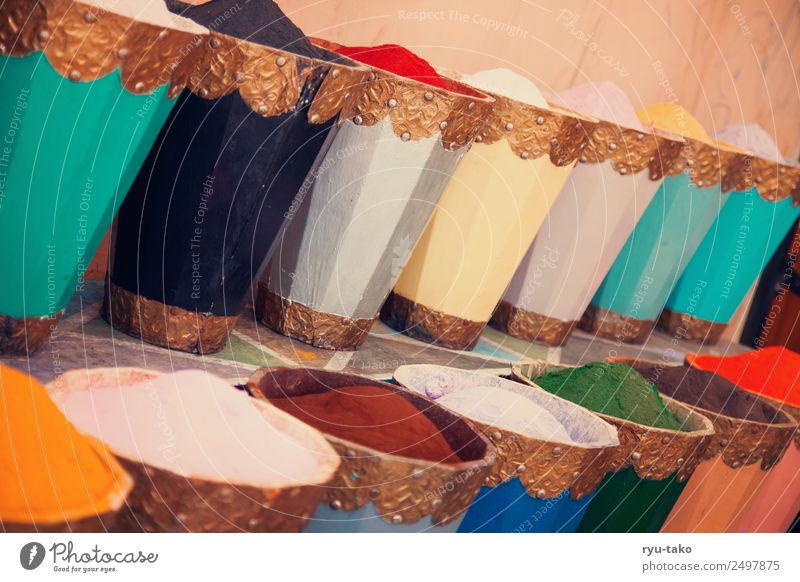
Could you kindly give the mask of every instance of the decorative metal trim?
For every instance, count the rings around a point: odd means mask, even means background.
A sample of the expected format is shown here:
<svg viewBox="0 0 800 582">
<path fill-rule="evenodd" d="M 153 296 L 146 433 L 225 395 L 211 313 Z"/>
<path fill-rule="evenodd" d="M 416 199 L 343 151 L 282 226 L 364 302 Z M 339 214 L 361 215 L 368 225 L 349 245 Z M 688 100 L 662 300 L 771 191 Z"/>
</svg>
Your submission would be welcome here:
<svg viewBox="0 0 800 582">
<path fill-rule="evenodd" d="M 500 301 L 495 310 L 489 322 L 492 327 L 517 338 L 550 346 L 562 346 L 567 342 L 578 322 L 574 321 L 563 321 L 520 308 L 505 301 Z"/>
<path fill-rule="evenodd" d="M 719 455 L 725 464 L 734 469 L 753 464 L 760 460 L 762 470 L 768 470 L 781 459 L 797 428 L 797 424 L 789 415 L 782 413 L 784 422 L 770 423 L 759 422 L 728 416 L 716 411 L 710 411 L 699 406 L 681 403 L 709 419 L 713 425 L 715 434 L 710 438 L 709 443 L 702 456 L 703 460 L 711 460 Z M 665 363 L 633 358 L 619 357 L 609 360 L 628 365 L 629 362 L 653 366 L 666 367 Z"/>
<path fill-rule="evenodd" d="M 627 316 L 589 304 L 577 326 L 582 330 L 607 339 L 634 344 L 643 344 L 647 339 L 655 326 L 656 322 L 651 320 L 641 320 Z"/>
<path fill-rule="evenodd" d="M 381 309 L 380 319 L 394 329 L 416 339 L 451 349 L 462 350 L 471 350 L 476 344 L 487 322 L 477 322 L 445 314 L 414 302 L 392 291 Z"/>
<path fill-rule="evenodd" d="M 4 5 L 4 17 L 0 25 L 0 54 L 22 57 L 41 50 L 50 64 L 60 75 L 74 82 L 96 80 L 119 68 L 123 87 L 133 94 L 149 94 L 162 85 L 169 84 L 168 96 L 173 99 L 185 87 L 202 98 L 217 99 L 236 91 L 255 113 L 264 116 L 277 116 L 294 110 L 301 95 L 301 89 L 310 76 L 331 71 L 344 82 L 355 82 L 368 72 L 364 67 L 333 64 L 209 31 L 199 34 L 148 24 L 74 0 L 8 0 Z M 328 108 L 340 106 L 344 98 L 339 82 L 330 81 L 322 97 Z M 312 123 L 326 121 L 312 116 Z"/>
<path fill-rule="evenodd" d="M 449 90 L 439 88 L 371 67 L 363 83 L 352 85 L 344 95 L 339 123 L 349 120 L 357 125 L 371 126 L 390 116 L 393 132 L 404 141 L 425 139 L 440 133 L 443 148 L 447 150 L 456 150 L 471 144 L 493 107 L 494 99 L 486 94 L 456 81 L 445 77 Z M 318 108 L 316 112 L 321 119 L 331 119 L 337 106 L 332 102 Z M 311 42 L 322 48 L 334 51 L 341 48 L 339 44 L 315 38 Z M 458 92 L 459 87 L 473 96 Z"/>
<path fill-rule="evenodd" d="M 374 319 L 354 319 L 334 314 L 317 311 L 303 304 L 282 297 L 270 291 L 263 282 L 259 282 L 257 296 L 255 304 L 256 316 L 260 322 L 281 334 L 304 342 L 320 348 L 338 350 L 355 350 L 366 340 Z"/>
<path fill-rule="evenodd" d="M 634 129 L 621 126 L 601 119 L 590 136 L 586 147 L 581 154 L 580 163 L 599 163 L 608 161 L 614 170 L 621 175 L 632 175 L 648 169 L 650 179 L 654 181 L 660 180 L 677 162 L 686 143 L 683 139 L 677 136 Z"/>
<path fill-rule="evenodd" d="M 195 312 L 162 303 L 131 292 L 107 280 L 101 315 L 112 327 L 131 336 L 161 347 L 198 354 L 206 354 L 218 351 L 224 346 L 231 331 L 238 320 L 238 316 L 222 316 Z"/>
<path fill-rule="evenodd" d="M 63 314 L 63 310 L 50 317 L 14 317 L 0 314 L 0 354 L 9 355 L 31 356 L 36 352 L 48 341 L 52 331 L 54 330 Z"/>
<path fill-rule="evenodd" d="M 705 345 L 712 345 L 716 344 L 727 327 L 728 323 L 719 323 L 695 317 L 689 314 L 673 311 L 664 307 L 657 323 L 657 327 L 676 338 L 703 343 Z"/>
<path fill-rule="evenodd" d="M 539 107 L 510 99 L 501 95 L 488 93 L 495 99 L 495 103 L 484 124 L 476 141 L 491 144 L 505 139 L 514 153 L 524 159 L 536 159 L 546 154 L 555 166 L 568 166 L 574 163 L 585 149 L 598 121 L 551 103 L 549 108 Z"/>
</svg>

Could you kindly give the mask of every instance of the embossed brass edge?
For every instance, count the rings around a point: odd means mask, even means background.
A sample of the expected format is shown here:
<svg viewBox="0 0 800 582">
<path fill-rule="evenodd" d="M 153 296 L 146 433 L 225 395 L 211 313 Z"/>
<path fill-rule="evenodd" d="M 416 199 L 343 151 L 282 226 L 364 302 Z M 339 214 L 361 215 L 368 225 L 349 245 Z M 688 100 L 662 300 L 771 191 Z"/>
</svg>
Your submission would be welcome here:
<svg viewBox="0 0 800 582">
<path fill-rule="evenodd" d="M 505 301 L 500 301 L 494 311 L 489 323 L 492 327 L 517 338 L 550 346 L 562 346 L 567 342 L 578 322 L 574 321 L 563 321 L 520 308 Z"/>
<path fill-rule="evenodd" d="M 111 326 L 131 336 L 161 347 L 199 354 L 213 353 L 220 350 L 225 344 L 230 332 L 238 320 L 238 316 L 222 316 L 195 312 L 162 303 L 131 292 L 107 280 L 101 315 Z"/>
<path fill-rule="evenodd" d="M 263 282 L 259 282 L 257 296 L 255 304 L 256 316 L 261 323 L 281 334 L 320 348 L 336 350 L 356 350 L 366 339 L 374 319 L 355 319 L 315 310 L 301 303 L 284 298 L 270 291 Z"/>
<path fill-rule="evenodd" d="M 689 314 L 673 311 L 665 307 L 657 323 L 657 327 L 676 338 L 699 342 L 705 345 L 712 345 L 716 344 L 727 327 L 728 323 L 719 323 L 695 317 Z"/>
<path fill-rule="evenodd" d="M 711 460 L 720 455 L 725 464 L 734 469 L 751 465 L 761 460 L 761 469 L 767 471 L 781 459 L 797 428 L 797 422 L 787 414 L 783 414 L 785 422 L 767 423 L 732 417 L 716 411 L 711 411 L 698 406 L 682 403 L 710 420 L 714 427 L 714 433 L 703 455 L 703 460 Z M 617 357 L 609 360 L 621 363 L 637 362 L 642 364 L 664 368 L 670 366 L 662 362 L 657 362 L 644 359 Z M 771 408 L 775 409 L 774 405 L 770 404 Z"/>
<path fill-rule="evenodd" d="M 640 478 L 651 480 L 662 480 L 677 472 L 677 481 L 684 481 L 689 478 L 701 460 L 714 434 L 714 426 L 708 418 L 689 407 L 662 394 L 662 398 L 668 408 L 681 422 L 688 423 L 692 431 L 675 431 L 651 427 L 599 413 L 595 414 L 618 428 L 619 446 L 608 461 L 611 470 L 616 471 L 632 466 Z M 536 378 L 550 371 L 576 367 L 537 360 L 512 365 L 512 376 L 517 380 L 541 390 L 535 383 Z"/>
</svg>

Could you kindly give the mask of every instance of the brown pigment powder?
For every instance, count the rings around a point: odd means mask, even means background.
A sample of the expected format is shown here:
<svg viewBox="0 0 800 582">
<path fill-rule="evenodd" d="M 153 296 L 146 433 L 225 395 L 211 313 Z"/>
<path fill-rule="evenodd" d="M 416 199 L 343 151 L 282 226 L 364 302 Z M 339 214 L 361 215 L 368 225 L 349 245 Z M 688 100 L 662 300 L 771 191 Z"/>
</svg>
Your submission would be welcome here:
<svg viewBox="0 0 800 582">
<path fill-rule="evenodd" d="M 462 461 L 453 451 L 436 426 L 418 409 L 401 395 L 378 386 L 365 385 L 341 387 L 317 393 L 269 399 L 271 403 L 300 420 L 327 434 L 378 450 L 385 453 L 440 463 L 458 463 Z"/>
<path fill-rule="evenodd" d="M 720 376 L 688 366 L 664 366 L 641 364 L 636 363 L 631 366 L 656 386 L 661 392 L 683 403 L 703 409 L 711 413 L 720 414 L 739 419 L 765 423 L 777 423 L 783 421 L 782 416 L 778 411 L 754 396 L 738 388 L 731 382 Z"/>
</svg>

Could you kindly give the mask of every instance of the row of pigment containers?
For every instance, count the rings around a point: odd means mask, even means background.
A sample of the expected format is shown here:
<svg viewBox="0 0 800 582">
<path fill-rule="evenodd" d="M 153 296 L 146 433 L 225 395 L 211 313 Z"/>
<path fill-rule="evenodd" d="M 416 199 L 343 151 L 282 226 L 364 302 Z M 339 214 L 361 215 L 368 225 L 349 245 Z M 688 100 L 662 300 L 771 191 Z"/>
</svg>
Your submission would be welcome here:
<svg viewBox="0 0 800 582">
<path fill-rule="evenodd" d="M 280 333 L 326 349 L 357 349 L 377 317 L 411 336 L 451 348 L 470 349 L 488 323 L 514 336 L 555 345 L 565 342 L 577 325 L 609 338 L 642 342 L 656 323 L 682 337 L 710 340 L 717 337 L 798 213 L 787 196 L 800 178 L 799 168 L 783 164 L 771 139 L 756 126 L 732 127 L 713 138 L 678 105 L 655 106 L 637 113 L 620 88 L 606 82 L 567 89 L 548 102 L 532 82 L 505 69 L 483 71 L 453 81 L 401 46 L 346 47 L 307 37 L 269 0 L 258 0 L 232 11 L 228 0 L 199 3 L 47 0 L 18 22 L 16 14 L 0 23 L 3 75 L 0 108 L 13 121 L 14 144 L 3 156 L 5 196 L 0 211 L 0 237 L 7 250 L 0 259 L 8 283 L 0 288 L 0 353 L 29 354 L 46 342 L 117 212 L 102 314 L 115 328 L 156 345 L 198 353 L 220 350 L 246 304 L 252 303 L 258 320 Z"/>
<path fill-rule="evenodd" d="M 0 523 L 5 531 L 93 531 L 164 532 L 204 531 L 317 532 L 688 532 L 785 531 L 800 509 L 800 453 L 798 449 L 798 354 L 777 347 L 730 357 L 690 356 L 687 365 L 625 360 L 592 363 L 577 367 L 535 361 L 513 368 L 513 379 L 441 366 L 410 365 L 397 368 L 393 384 L 344 373 L 294 368 L 261 368 L 242 386 L 233 386 L 201 370 L 166 374 L 131 368 L 74 370 L 44 386 L 14 368 L 0 367 L 1 406 L 9 429 L 0 434 L 0 470 L 4 484 L 0 500 Z"/>
</svg>

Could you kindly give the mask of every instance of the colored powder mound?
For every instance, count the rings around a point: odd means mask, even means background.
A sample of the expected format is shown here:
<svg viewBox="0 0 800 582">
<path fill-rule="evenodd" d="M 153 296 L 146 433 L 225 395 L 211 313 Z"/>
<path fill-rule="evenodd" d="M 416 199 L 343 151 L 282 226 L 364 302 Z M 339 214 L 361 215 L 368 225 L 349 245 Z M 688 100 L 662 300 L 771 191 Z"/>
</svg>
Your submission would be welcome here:
<svg viewBox="0 0 800 582">
<path fill-rule="evenodd" d="M 57 401 L 69 419 L 82 430 L 98 438 L 120 455 L 185 476 L 263 487 L 313 482 L 318 470 L 318 458 L 306 443 L 273 426 L 259 409 L 256 401 L 224 381 L 202 371 L 182 371 L 127 385 L 100 387 L 84 390 L 66 391 Z"/>
<path fill-rule="evenodd" d="M 78 432 L 53 403 L 43 386 L 27 375 L 12 368 L 0 365 L 0 416 L 3 420 L 0 436 L 0 520 L 27 523 L 54 523 L 102 514 L 115 507 L 123 493 L 117 478 L 124 479 L 124 475 L 110 454 Z"/>
<path fill-rule="evenodd" d="M 687 353 L 686 360 L 694 367 L 712 372 L 729 380 L 744 390 L 796 407 L 800 407 L 800 354 L 781 346 L 773 346 L 733 356 L 692 355 Z"/>
<path fill-rule="evenodd" d="M 595 362 L 576 368 L 569 368 L 552 372 L 536 378 L 534 382 L 545 390 L 598 413 L 652 427 L 673 430 L 682 430 L 681 424 L 666 407 L 656 388 L 630 367 L 623 364 L 604 362 Z"/>
<path fill-rule="evenodd" d="M 755 396 L 738 388 L 728 380 L 712 373 L 687 366 L 670 366 L 646 365 L 637 363 L 632 366 L 646 379 L 656 385 L 660 392 L 688 405 L 697 407 L 714 414 L 721 414 L 729 417 L 764 423 L 788 422 L 784 415 Z"/>
<path fill-rule="evenodd" d="M 542 108 L 548 108 L 548 104 L 538 87 L 527 78 L 507 69 L 497 68 L 480 71 L 474 74 L 465 76 L 463 82 L 481 90 L 501 95 L 511 99 Z"/>
<path fill-rule="evenodd" d="M 359 62 L 393 73 L 397 75 L 443 89 L 449 89 L 448 85 L 444 80 L 429 63 L 404 47 L 393 44 L 384 44 L 371 47 L 355 46 L 341 46 L 336 50 L 341 54 Z"/>
<path fill-rule="evenodd" d="M 683 137 L 689 137 L 713 145 L 713 141 L 701 124 L 685 109 L 679 105 L 670 102 L 653 105 L 638 112 L 637 115 L 643 124 L 674 133 Z"/>
<path fill-rule="evenodd" d="M 452 463 L 461 462 L 437 428 L 420 410 L 400 394 L 377 386 L 364 385 L 342 387 L 317 393 L 270 399 L 274 405 L 324 433 L 387 453 L 435 462 Z"/>
<path fill-rule="evenodd" d="M 499 388 L 479 386 L 472 386 L 462 389 L 457 389 L 439 398 L 437 402 L 458 413 L 469 418 L 495 427 L 512 431 L 525 436 L 551 442 L 557 442 L 565 444 L 573 444 L 572 440 L 563 426 L 551 413 L 523 395 Z"/>
<path fill-rule="evenodd" d="M 139 22 L 143 22 L 172 29 L 179 30 L 193 34 L 203 34 L 207 32 L 206 28 L 199 26 L 190 20 L 175 15 L 168 10 L 163 0 L 81 0 L 82 4 L 98 7 L 103 10 L 133 19 Z"/>
<path fill-rule="evenodd" d="M 730 143 L 765 159 L 783 162 L 784 160 L 774 139 L 759 125 L 755 123 L 743 124 L 730 126 L 717 133 L 715 137 L 726 142 Z"/>
<path fill-rule="evenodd" d="M 614 83 L 608 82 L 600 82 L 579 85 L 558 93 L 554 98 L 557 102 L 569 108 L 581 113 L 630 128 L 642 131 L 646 129 L 639 120 L 634 107 L 624 91 Z"/>
<path fill-rule="evenodd" d="M 238 0 L 215 0 L 194 6 L 177 0 L 166 0 L 167 8 L 172 12 L 189 19 L 215 32 L 258 44 L 288 51 L 311 58 L 326 59 L 326 52 L 312 45 L 306 36 L 284 13 L 276 3 L 270 0 L 249 0 L 245 3 Z"/>
</svg>

